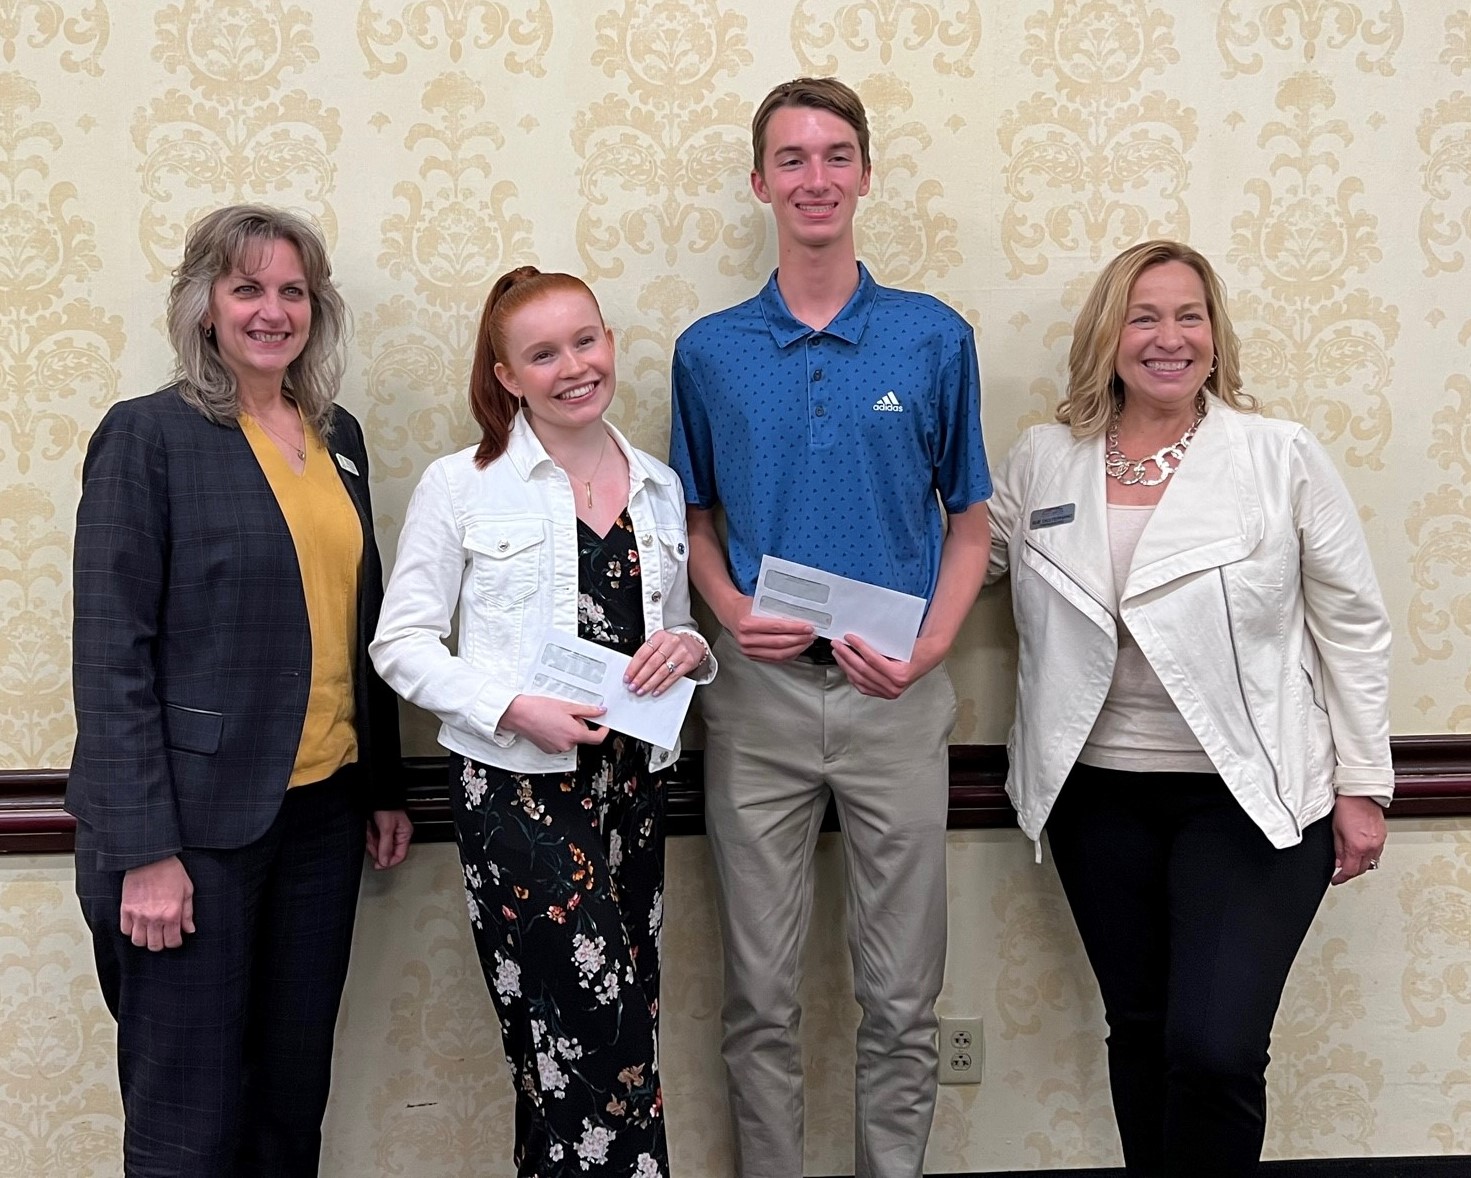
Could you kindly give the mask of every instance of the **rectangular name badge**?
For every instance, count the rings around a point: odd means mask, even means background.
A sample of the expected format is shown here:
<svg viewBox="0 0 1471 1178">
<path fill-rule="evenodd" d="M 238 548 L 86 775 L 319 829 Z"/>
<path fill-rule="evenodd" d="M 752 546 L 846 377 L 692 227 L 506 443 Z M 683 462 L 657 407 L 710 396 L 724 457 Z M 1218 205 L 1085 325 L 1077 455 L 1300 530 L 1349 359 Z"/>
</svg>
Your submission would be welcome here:
<svg viewBox="0 0 1471 1178">
<path fill-rule="evenodd" d="M 353 462 L 342 454 L 338 453 L 335 456 L 338 463 L 344 470 L 355 476 L 359 476 L 359 471 Z"/>
<path fill-rule="evenodd" d="M 1062 505 L 1040 509 L 1031 513 L 1029 526 L 1032 530 L 1051 527 L 1073 522 L 1076 512 L 1076 506 L 1073 502 Z"/>
</svg>

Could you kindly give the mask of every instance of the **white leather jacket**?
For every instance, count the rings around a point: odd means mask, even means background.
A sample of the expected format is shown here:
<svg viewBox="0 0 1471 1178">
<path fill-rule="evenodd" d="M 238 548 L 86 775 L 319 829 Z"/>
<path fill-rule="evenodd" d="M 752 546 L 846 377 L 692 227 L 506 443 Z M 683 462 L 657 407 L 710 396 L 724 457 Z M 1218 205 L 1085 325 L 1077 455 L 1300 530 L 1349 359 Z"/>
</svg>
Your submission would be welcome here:
<svg viewBox="0 0 1471 1178">
<path fill-rule="evenodd" d="M 566 475 L 552 460 L 522 415 L 515 420 L 506 453 L 483 470 L 475 470 L 473 447 L 435 461 L 425 472 L 410 502 L 370 656 L 381 677 L 403 698 L 435 714 L 443 722 L 438 739 L 443 746 L 469 758 L 515 772 L 546 773 L 573 769 L 577 753 L 545 754 L 529 740 L 498 729 L 502 716 L 528 675 L 538 639 L 547 626 L 577 633 L 578 549 L 573 489 Z M 684 495 L 678 478 L 668 466 L 635 449 L 610 425 L 609 431 L 629 462 L 629 506 L 642 572 L 645 634 L 661 629 L 696 633 L 690 611 Z M 678 749 L 651 749 L 650 769 L 663 769 L 676 759 Z M 458 654 L 445 646 L 458 606 Z M 713 654 L 696 681 L 707 682 L 716 672 Z"/>
<path fill-rule="evenodd" d="M 1390 627 L 1354 505 L 1326 453 L 1309 430 L 1295 423 L 1236 412 L 1215 400 L 1140 540 L 1118 609 L 1170 696 L 1242 808 L 1279 849 L 1300 842 L 1303 828 L 1330 812 L 1336 793 L 1371 796 L 1386 804 L 1392 794 L 1388 701 Z M 1109 692 L 1117 652 L 1101 436 L 1079 440 L 1059 424 L 1034 427 L 1021 436 L 997 476 L 992 512 L 991 580 L 1010 570 L 1019 648 L 1017 698 L 1007 788 L 1024 831 L 1036 840 Z"/>
</svg>

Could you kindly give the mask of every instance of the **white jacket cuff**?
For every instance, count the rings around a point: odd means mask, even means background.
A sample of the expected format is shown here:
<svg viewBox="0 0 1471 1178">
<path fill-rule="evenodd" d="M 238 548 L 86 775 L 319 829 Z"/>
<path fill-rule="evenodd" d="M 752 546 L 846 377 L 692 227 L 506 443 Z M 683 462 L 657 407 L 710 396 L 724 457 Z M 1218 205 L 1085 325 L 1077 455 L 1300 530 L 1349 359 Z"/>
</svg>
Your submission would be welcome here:
<svg viewBox="0 0 1471 1178">
<path fill-rule="evenodd" d="M 1394 788 L 1394 774 L 1392 768 L 1354 767 L 1339 765 L 1335 768 L 1333 782 L 1335 792 L 1340 795 L 1370 797 L 1387 807 L 1392 797 Z"/>
</svg>

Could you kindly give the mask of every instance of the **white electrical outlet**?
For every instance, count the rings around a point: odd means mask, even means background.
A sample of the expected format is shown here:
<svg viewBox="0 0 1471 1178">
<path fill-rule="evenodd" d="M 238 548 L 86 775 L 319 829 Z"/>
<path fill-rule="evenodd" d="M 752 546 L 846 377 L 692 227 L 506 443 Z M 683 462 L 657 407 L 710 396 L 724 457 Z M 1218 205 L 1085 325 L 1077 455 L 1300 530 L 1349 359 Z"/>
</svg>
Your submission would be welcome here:
<svg viewBox="0 0 1471 1178">
<path fill-rule="evenodd" d="M 980 1083 L 982 1076 L 983 1046 L 983 1020 L 978 1017 L 941 1017 L 939 1021 L 939 1082 L 943 1084 Z"/>
</svg>

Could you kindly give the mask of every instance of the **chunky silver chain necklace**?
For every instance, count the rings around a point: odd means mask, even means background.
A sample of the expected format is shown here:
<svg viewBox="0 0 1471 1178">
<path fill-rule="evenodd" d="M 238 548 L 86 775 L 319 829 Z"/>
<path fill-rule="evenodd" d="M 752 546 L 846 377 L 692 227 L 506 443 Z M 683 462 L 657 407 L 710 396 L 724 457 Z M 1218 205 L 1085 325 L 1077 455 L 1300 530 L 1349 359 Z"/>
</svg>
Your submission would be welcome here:
<svg viewBox="0 0 1471 1178">
<path fill-rule="evenodd" d="M 1114 417 L 1106 433 L 1105 474 L 1125 485 L 1157 486 L 1166 482 L 1178 468 L 1203 419 L 1204 413 L 1198 413 L 1192 424 L 1179 440 L 1158 450 L 1154 453 L 1137 460 L 1131 460 L 1120 451 L 1118 439 L 1118 416 Z M 1147 466 L 1150 462 L 1157 467 L 1159 474 L 1155 477 L 1148 477 Z"/>
</svg>

